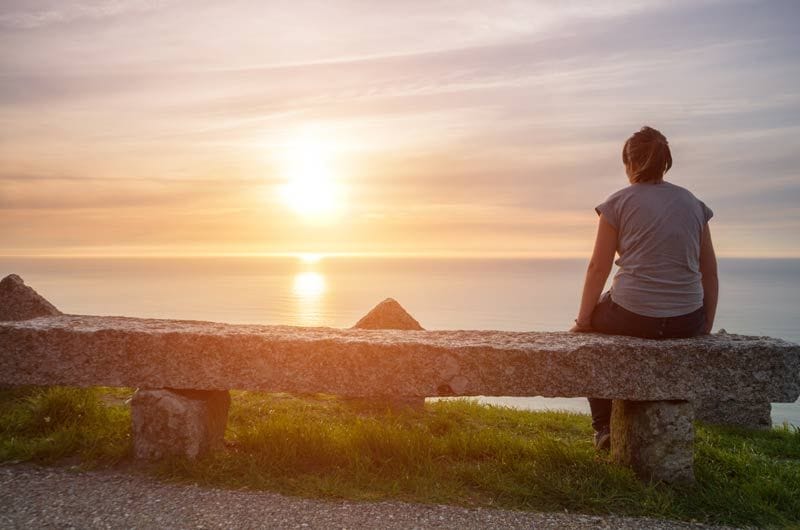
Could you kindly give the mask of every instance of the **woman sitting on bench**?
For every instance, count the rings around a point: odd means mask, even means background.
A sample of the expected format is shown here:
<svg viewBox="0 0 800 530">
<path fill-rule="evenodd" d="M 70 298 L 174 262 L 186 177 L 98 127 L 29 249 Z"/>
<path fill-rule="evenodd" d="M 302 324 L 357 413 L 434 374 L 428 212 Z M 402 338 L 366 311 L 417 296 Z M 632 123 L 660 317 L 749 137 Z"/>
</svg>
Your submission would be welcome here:
<svg viewBox="0 0 800 530">
<path fill-rule="evenodd" d="M 596 208 L 599 224 L 594 249 L 587 272 L 578 317 L 571 331 L 625 335 L 651 339 L 683 338 L 710 333 L 715 317 L 718 293 L 717 265 L 708 223 L 714 213 L 689 191 L 664 180 L 664 175 L 673 165 L 668 141 L 660 131 L 644 126 L 624 143 L 622 158 L 630 185 L 616 192 Z M 589 398 L 597 449 L 606 450 L 610 447 L 611 400 Z M 619 257 L 611 290 L 600 296 L 611 269 L 615 252 Z"/>
</svg>

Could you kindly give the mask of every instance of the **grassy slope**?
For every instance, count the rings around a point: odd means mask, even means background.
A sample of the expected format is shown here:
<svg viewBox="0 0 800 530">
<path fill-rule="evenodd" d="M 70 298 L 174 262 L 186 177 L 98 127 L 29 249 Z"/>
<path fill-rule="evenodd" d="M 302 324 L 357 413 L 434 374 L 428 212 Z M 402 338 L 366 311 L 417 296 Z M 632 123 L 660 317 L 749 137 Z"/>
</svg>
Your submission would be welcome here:
<svg viewBox="0 0 800 530">
<path fill-rule="evenodd" d="M 698 426 L 695 469 L 698 480 L 694 487 L 677 488 L 641 483 L 628 471 L 595 454 L 590 442 L 591 430 L 587 416 L 550 412 L 533 413 L 478 405 L 463 401 L 428 403 L 425 413 L 376 413 L 330 397 L 300 398 L 237 391 L 234 395 L 227 437 L 230 443 L 227 450 L 193 463 L 175 459 L 161 464 L 153 470 L 162 477 L 224 487 L 266 489 L 300 495 L 361 499 L 391 499 L 537 510 L 627 514 L 763 526 L 800 525 L 800 431 L 787 429 L 756 432 Z M 0 391 L 0 462 L 21 461 L 56 463 L 71 460 L 91 466 L 109 466 L 130 459 L 129 409 L 124 402 L 130 391 L 105 389 L 86 390 L 51 388 Z"/>
</svg>

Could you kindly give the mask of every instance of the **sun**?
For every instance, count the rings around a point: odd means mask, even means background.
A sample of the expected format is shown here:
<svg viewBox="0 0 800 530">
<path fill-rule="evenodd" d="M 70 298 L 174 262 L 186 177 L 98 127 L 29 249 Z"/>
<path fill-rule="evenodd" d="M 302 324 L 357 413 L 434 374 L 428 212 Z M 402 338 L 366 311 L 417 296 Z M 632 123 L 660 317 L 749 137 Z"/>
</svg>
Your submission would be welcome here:
<svg viewBox="0 0 800 530">
<path fill-rule="evenodd" d="M 286 145 L 282 167 L 282 176 L 285 182 L 280 189 L 280 194 L 283 201 L 292 211 L 304 218 L 312 220 L 330 219 L 343 208 L 343 192 L 335 171 L 334 148 L 332 141 L 325 139 L 320 133 L 312 131 L 303 131 L 291 139 Z"/>
</svg>

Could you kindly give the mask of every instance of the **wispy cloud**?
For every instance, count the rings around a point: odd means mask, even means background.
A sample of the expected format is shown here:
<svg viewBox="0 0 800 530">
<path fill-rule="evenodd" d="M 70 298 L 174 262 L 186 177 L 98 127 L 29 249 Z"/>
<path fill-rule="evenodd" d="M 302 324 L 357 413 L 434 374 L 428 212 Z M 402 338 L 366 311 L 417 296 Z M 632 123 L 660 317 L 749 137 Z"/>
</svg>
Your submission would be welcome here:
<svg viewBox="0 0 800 530">
<path fill-rule="evenodd" d="M 0 11 L 0 28 L 13 29 L 32 29 L 84 20 L 99 22 L 111 17 L 125 16 L 158 9 L 164 6 L 170 0 L 110 0 L 80 1 L 66 0 L 54 2 L 43 2 L 15 1 L 5 1 Z"/>
</svg>

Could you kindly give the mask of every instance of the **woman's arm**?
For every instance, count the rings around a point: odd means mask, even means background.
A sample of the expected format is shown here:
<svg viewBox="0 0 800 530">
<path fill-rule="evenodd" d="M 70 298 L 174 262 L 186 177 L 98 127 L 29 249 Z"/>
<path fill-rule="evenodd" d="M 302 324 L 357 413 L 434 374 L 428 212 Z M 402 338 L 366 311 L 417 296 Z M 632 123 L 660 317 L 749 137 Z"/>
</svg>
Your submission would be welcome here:
<svg viewBox="0 0 800 530">
<path fill-rule="evenodd" d="M 570 331 L 579 332 L 591 330 L 591 315 L 598 301 L 610 273 L 617 245 L 617 230 L 605 220 L 604 216 L 600 215 L 597 234 L 593 252 L 586 274 L 579 313 L 576 324 Z"/>
<path fill-rule="evenodd" d="M 719 289 L 718 285 L 717 262 L 708 224 L 706 223 L 702 236 L 699 263 L 699 268 L 702 275 L 702 283 L 704 294 L 703 304 L 706 316 L 706 324 L 705 333 L 710 333 L 713 327 L 718 300 L 718 295 Z"/>
</svg>

